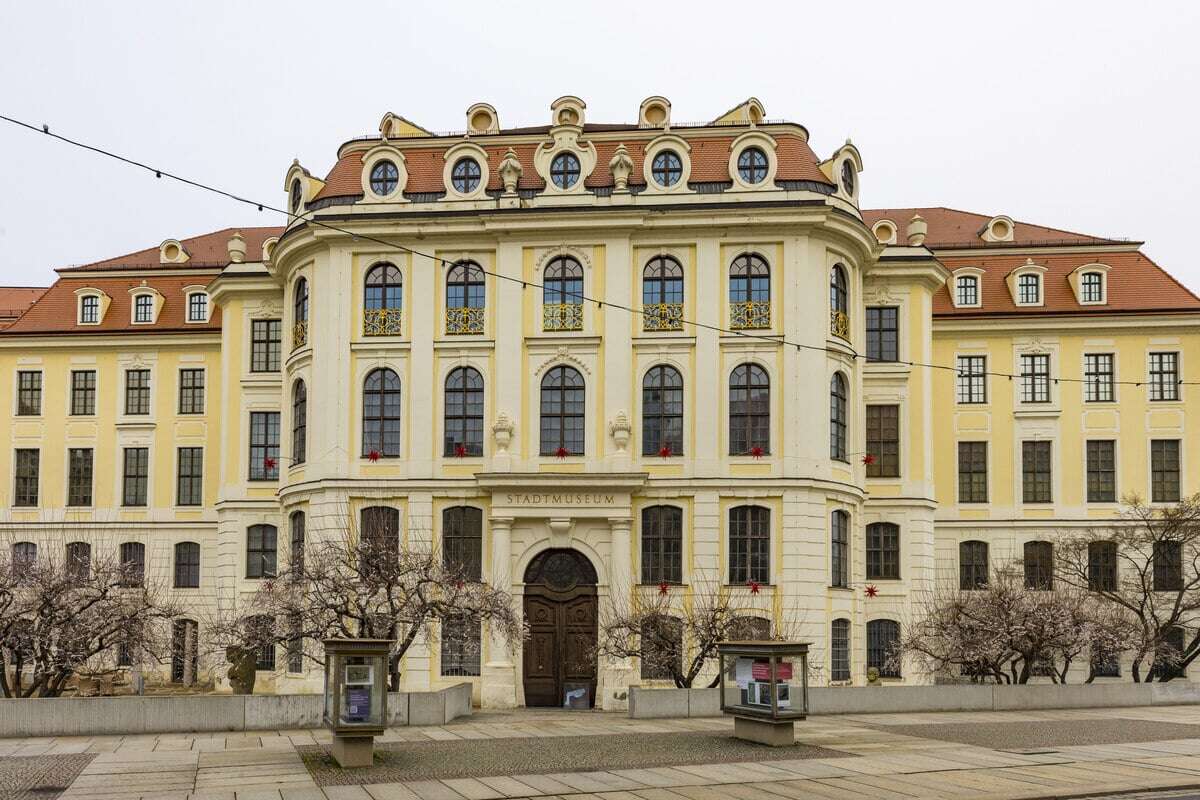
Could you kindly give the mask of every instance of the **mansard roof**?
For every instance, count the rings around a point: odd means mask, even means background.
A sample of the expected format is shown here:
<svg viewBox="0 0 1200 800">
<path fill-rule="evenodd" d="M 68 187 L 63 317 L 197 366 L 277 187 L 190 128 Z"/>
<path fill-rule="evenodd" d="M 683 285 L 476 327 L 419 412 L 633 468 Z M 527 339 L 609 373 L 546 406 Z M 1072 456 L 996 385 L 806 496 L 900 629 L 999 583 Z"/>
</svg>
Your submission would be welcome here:
<svg viewBox="0 0 1200 800">
<path fill-rule="evenodd" d="M 914 215 L 919 215 L 927 223 L 928 229 L 924 246 L 933 249 L 1066 245 L 1129 244 L 1127 241 L 1074 232 L 1020 221 L 1013 221 L 1013 238 L 1011 242 L 988 242 L 981 236 L 987 225 L 997 215 L 987 215 L 944 207 L 913 207 L 911 208 L 863 209 L 861 213 L 866 224 L 870 227 L 883 220 L 888 220 L 895 224 L 898 244 L 904 244 L 908 224 Z"/>
<path fill-rule="evenodd" d="M 109 271 L 130 270 L 221 269 L 229 263 L 227 244 L 234 233 L 240 233 L 246 242 L 246 261 L 260 261 L 263 243 L 268 239 L 281 235 L 283 227 L 262 227 L 230 227 L 184 239 L 178 241 L 187 255 L 187 260 L 174 263 L 162 263 L 159 245 L 119 256 L 83 265 L 61 268 L 56 270 L 61 274 L 91 271 Z"/>
</svg>

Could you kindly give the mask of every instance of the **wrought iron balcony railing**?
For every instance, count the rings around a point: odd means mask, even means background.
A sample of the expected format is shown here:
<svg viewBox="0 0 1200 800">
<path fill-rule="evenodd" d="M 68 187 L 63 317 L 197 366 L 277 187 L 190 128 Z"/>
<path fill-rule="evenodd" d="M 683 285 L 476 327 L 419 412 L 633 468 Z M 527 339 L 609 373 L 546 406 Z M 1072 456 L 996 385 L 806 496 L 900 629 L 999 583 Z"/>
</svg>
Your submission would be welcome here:
<svg viewBox="0 0 1200 800">
<path fill-rule="evenodd" d="M 845 311 L 831 311 L 830 322 L 830 330 L 833 335 L 846 340 L 850 339 L 849 324 L 849 317 Z"/>
<path fill-rule="evenodd" d="M 485 308 L 481 307 L 452 307 L 446 309 L 446 334 L 451 335 L 480 334 L 484 332 Z"/>
<path fill-rule="evenodd" d="M 292 335 L 293 350 L 299 349 L 307 344 L 308 340 L 308 325 L 307 320 L 302 320 L 294 323 Z"/>
<path fill-rule="evenodd" d="M 761 329 L 770 328 L 771 322 L 770 301 L 743 301 L 743 302 L 730 302 L 730 328 L 735 329 Z"/>
<path fill-rule="evenodd" d="M 377 308 L 375 309 L 364 309 L 363 326 L 363 336 L 397 336 L 402 334 L 402 308 Z"/>
<path fill-rule="evenodd" d="M 581 331 L 583 327 L 583 306 L 578 303 L 564 303 L 560 304 L 543 304 L 543 331 Z"/>
<path fill-rule="evenodd" d="M 660 303 L 647 305 L 643 308 L 643 331 L 677 331 L 683 329 L 683 303 Z"/>
</svg>

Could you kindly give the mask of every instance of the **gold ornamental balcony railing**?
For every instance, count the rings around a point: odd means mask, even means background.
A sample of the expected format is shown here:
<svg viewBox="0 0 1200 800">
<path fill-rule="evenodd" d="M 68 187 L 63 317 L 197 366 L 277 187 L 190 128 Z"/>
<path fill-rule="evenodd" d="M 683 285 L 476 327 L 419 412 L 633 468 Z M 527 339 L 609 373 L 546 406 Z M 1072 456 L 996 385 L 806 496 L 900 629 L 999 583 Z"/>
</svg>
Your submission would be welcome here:
<svg viewBox="0 0 1200 800">
<path fill-rule="evenodd" d="M 831 311 L 830 322 L 830 330 L 833 335 L 843 339 L 849 340 L 850 336 L 849 327 L 849 317 L 845 311 Z"/>
<path fill-rule="evenodd" d="M 643 323 L 643 331 L 677 331 L 683 329 L 683 303 L 658 303 L 644 306 Z"/>
<path fill-rule="evenodd" d="M 452 307 L 446 309 L 446 334 L 451 335 L 480 334 L 484 332 L 485 307 Z"/>
<path fill-rule="evenodd" d="M 308 341 L 308 325 L 307 320 L 294 322 L 292 338 L 293 342 L 293 350 L 298 349 L 306 345 Z"/>
<path fill-rule="evenodd" d="M 563 303 L 559 304 L 543 304 L 543 331 L 581 331 L 583 327 L 583 306 L 578 303 Z"/>
<path fill-rule="evenodd" d="M 364 309 L 363 336 L 397 336 L 402 334 L 402 308 L 377 308 L 375 309 Z"/>
<path fill-rule="evenodd" d="M 732 329 L 759 329 L 770 328 L 771 324 L 770 313 L 770 301 L 765 301 L 730 302 L 730 325 Z"/>
</svg>

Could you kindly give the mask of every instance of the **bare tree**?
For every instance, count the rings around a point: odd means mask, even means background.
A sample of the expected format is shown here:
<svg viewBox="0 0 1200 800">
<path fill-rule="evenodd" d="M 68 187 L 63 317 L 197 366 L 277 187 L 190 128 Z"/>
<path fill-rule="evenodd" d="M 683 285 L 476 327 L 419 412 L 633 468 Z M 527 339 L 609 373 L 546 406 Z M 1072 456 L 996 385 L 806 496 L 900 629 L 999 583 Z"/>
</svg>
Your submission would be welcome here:
<svg viewBox="0 0 1200 800">
<path fill-rule="evenodd" d="M 430 546 L 400 541 L 399 531 L 389 528 L 361 531 L 352 522 L 334 537 L 306 543 L 301 557 L 293 553 L 288 565 L 263 583 L 256 593 L 213 627 L 217 645 L 245 658 L 265 647 L 283 644 L 311 662 L 324 664 L 323 640 L 333 638 L 370 638 L 395 640 L 390 654 L 392 690 L 399 690 L 399 665 L 406 652 L 420 638 L 448 641 L 463 654 L 478 653 L 484 625 L 492 636 L 510 645 L 524 638 L 523 622 L 514 610 L 510 594 L 479 579 L 478 564 L 458 564 L 434 552 Z"/>
<path fill-rule="evenodd" d="M 1168 506 L 1151 506 L 1137 496 L 1127 496 L 1121 522 L 1106 528 L 1089 530 L 1086 534 L 1068 536 L 1057 547 L 1055 571 L 1058 581 L 1094 593 L 1122 611 L 1137 624 L 1137 637 L 1131 671 L 1134 682 L 1142 681 L 1142 665 L 1150 658 L 1153 667 L 1145 679 L 1171 680 L 1200 655 L 1200 518 L 1200 494 Z"/>
<path fill-rule="evenodd" d="M 161 584 L 145 574 L 144 561 L 124 560 L 118 548 L 107 542 L 66 542 L 66 536 L 60 534 L 34 542 L 16 541 L 14 536 L 4 536 L 0 549 L 0 697 L 55 697 L 78 685 L 79 678 L 111 675 L 124 667 L 166 658 L 168 622 L 179 613 Z"/>
</svg>

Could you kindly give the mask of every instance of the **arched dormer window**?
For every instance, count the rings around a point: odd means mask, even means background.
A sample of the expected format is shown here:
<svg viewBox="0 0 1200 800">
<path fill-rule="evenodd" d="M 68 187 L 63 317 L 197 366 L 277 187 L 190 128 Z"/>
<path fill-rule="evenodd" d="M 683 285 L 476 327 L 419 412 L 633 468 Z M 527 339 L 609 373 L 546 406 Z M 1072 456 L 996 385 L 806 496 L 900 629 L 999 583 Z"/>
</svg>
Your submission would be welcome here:
<svg viewBox="0 0 1200 800">
<path fill-rule="evenodd" d="M 402 331 L 402 315 L 403 297 L 402 276 L 399 269 L 390 263 L 382 263 L 372 266 L 367 272 L 364 283 L 363 336 L 389 336 L 400 335 Z"/>
<path fill-rule="evenodd" d="M 543 331 L 579 331 L 583 329 L 583 269 L 578 261 L 568 256 L 558 256 L 551 260 L 544 270 L 543 287 Z"/>
<path fill-rule="evenodd" d="M 458 262 L 451 266 L 447 274 L 446 301 L 446 333 L 450 335 L 479 334 L 484 332 L 485 308 L 485 290 L 484 273 L 478 264 L 470 260 Z"/>
<path fill-rule="evenodd" d="M 186 319 L 188 323 L 204 323 L 208 321 L 209 317 L 209 311 L 208 294 L 204 291 L 189 291 L 186 296 L 187 310 L 187 314 Z"/>
<path fill-rule="evenodd" d="M 386 368 L 377 368 L 368 373 L 364 381 L 362 431 L 362 455 L 371 459 L 400 457 L 401 408 L 401 385 L 399 377 L 393 370 Z"/>
<path fill-rule="evenodd" d="M 293 293 L 294 306 L 293 313 L 293 350 L 302 347 L 308 342 L 309 290 L 307 278 L 301 277 L 295 281 Z"/>
<path fill-rule="evenodd" d="M 642 421 L 642 455 L 647 456 L 658 455 L 664 457 L 683 454 L 683 379 L 673 366 L 659 365 L 648 370 L 643 380 Z"/>
<path fill-rule="evenodd" d="M 1026 259 L 1025 263 L 1010 272 L 1005 278 L 1014 304 L 1018 306 L 1044 306 L 1045 276 L 1047 267 L 1034 263 L 1032 259 Z"/>
<path fill-rule="evenodd" d="M 846 271 L 843 265 L 835 263 L 830 272 L 830 332 L 837 337 L 844 339 L 849 339 L 850 333 L 850 324 L 848 314 L 848 283 Z"/>
<path fill-rule="evenodd" d="M 292 464 L 296 465 L 304 463 L 306 459 L 307 397 L 306 384 L 301 378 L 294 383 L 292 398 Z"/>
<path fill-rule="evenodd" d="M 483 456 L 484 383 L 480 373 L 472 367 L 460 367 L 451 371 L 445 380 L 444 403 L 444 456 Z"/>
<path fill-rule="evenodd" d="M 845 378 L 841 372 L 835 372 L 831 379 L 830 388 L 830 458 L 836 460 L 847 461 L 846 439 L 847 435 L 847 384 Z"/>
<path fill-rule="evenodd" d="M 550 369 L 541 381 L 540 411 L 540 454 L 544 456 L 578 456 L 584 454 L 585 440 L 585 386 L 583 378 L 576 369 L 566 366 L 558 366 Z"/>
<path fill-rule="evenodd" d="M 731 455 L 751 455 L 759 457 L 770 453 L 770 381 L 765 369 L 755 364 L 740 364 L 731 373 L 729 389 L 729 451 Z"/>
<path fill-rule="evenodd" d="M 770 269 L 766 261 L 758 254 L 748 253 L 737 257 L 731 265 L 729 281 L 730 327 L 734 329 L 762 329 L 771 327 L 770 288 Z"/>
<path fill-rule="evenodd" d="M 1104 298 L 1104 277 L 1102 273 L 1094 271 L 1082 273 L 1080 287 L 1081 302 L 1086 303 L 1102 303 Z"/>
<path fill-rule="evenodd" d="M 979 277 L 972 275 L 957 276 L 955 289 L 956 295 L 956 306 L 961 307 L 974 307 L 980 305 L 979 288 Z"/>
<path fill-rule="evenodd" d="M 643 330 L 648 331 L 673 331 L 682 330 L 684 277 L 682 268 L 676 259 L 667 256 L 658 256 L 648 261 L 643 271 Z"/>
<path fill-rule="evenodd" d="M 156 289 L 147 285 L 143 281 L 141 285 L 133 287 L 129 292 L 131 300 L 131 313 L 130 322 L 135 325 L 150 325 L 156 322 L 160 311 L 164 303 L 164 298 Z"/>
<path fill-rule="evenodd" d="M 78 320 L 79 324 L 99 324 L 100 320 L 100 297 L 97 295 L 90 294 L 81 296 L 79 300 L 79 311 Z"/>
</svg>

